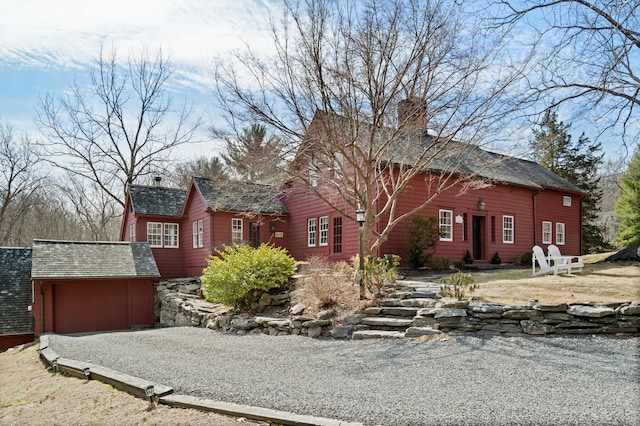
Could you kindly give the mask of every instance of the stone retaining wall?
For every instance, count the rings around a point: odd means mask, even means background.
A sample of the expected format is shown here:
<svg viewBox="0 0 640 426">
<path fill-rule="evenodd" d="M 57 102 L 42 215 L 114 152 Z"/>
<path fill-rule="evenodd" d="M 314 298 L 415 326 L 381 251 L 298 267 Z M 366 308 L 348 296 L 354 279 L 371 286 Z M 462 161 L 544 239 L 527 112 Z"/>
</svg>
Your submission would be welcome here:
<svg viewBox="0 0 640 426">
<path fill-rule="evenodd" d="M 450 334 L 473 333 L 507 335 L 590 334 L 638 334 L 640 329 L 640 304 L 621 303 L 604 306 L 594 304 L 564 304 L 504 305 L 463 301 L 444 302 L 433 299 L 422 299 L 420 306 L 407 317 L 408 311 L 399 314 L 409 320 L 404 328 L 407 338 L 433 334 L 434 330 Z M 376 307 L 365 309 L 362 314 L 354 314 L 344 319 L 342 324 L 333 324 L 330 312 L 317 318 L 289 314 L 278 317 L 236 314 L 227 306 L 209 303 L 199 296 L 200 288 L 199 278 L 162 281 L 156 287 L 156 323 L 161 327 L 182 326 L 206 327 L 211 329 L 242 334 L 297 335 L 317 337 L 350 338 L 355 331 L 367 330 L 375 328 L 364 323 L 373 315 L 392 315 L 391 311 L 410 308 Z M 270 307 L 282 307 L 281 312 L 289 312 L 288 306 L 290 301 L 288 293 L 275 295 L 265 294 L 253 294 L 252 307 L 257 311 L 263 311 Z"/>
<path fill-rule="evenodd" d="M 637 334 L 640 326 L 640 305 L 625 303 L 602 306 L 594 303 L 584 304 L 562 304 L 505 305 L 461 301 L 457 302 L 442 302 L 431 308 L 423 308 L 418 310 L 413 320 L 413 327 L 429 327 L 445 332 L 481 332 L 487 334 L 505 334 L 522 333 L 530 335 L 565 334 Z"/>
</svg>

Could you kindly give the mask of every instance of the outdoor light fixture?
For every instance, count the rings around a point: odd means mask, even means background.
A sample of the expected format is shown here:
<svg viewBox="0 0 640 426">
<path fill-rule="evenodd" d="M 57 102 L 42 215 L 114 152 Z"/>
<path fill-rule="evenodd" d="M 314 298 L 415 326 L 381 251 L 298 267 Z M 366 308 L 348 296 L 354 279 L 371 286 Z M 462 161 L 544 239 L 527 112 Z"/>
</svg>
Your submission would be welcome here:
<svg viewBox="0 0 640 426">
<path fill-rule="evenodd" d="M 83 373 L 87 379 L 88 381 L 90 378 L 90 374 L 91 374 L 89 366 L 82 369 Z"/>
<path fill-rule="evenodd" d="M 359 278 L 360 298 L 361 300 L 365 299 L 364 272 L 364 264 L 363 241 L 363 226 L 366 220 L 366 211 L 360 208 L 355 210 L 356 220 L 359 225 L 359 236 L 358 240 L 359 244 Z"/>
<path fill-rule="evenodd" d="M 154 385 L 147 385 L 145 388 L 145 393 L 147 397 L 149 400 L 149 406 L 151 407 L 153 404 L 153 397 L 155 392 L 154 389 Z"/>
<path fill-rule="evenodd" d="M 480 198 L 479 202 L 478 203 L 478 209 L 480 210 L 484 210 L 486 205 L 486 204 L 483 198 Z"/>
</svg>

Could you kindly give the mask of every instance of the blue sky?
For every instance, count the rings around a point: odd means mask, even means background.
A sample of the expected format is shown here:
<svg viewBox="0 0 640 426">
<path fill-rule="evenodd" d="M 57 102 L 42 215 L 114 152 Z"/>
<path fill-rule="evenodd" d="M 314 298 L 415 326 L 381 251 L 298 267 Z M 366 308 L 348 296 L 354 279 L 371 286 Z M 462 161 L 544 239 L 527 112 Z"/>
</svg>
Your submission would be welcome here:
<svg viewBox="0 0 640 426">
<path fill-rule="evenodd" d="M 193 102 L 195 111 L 204 115 L 204 121 L 209 124 L 218 118 L 213 103 L 212 62 L 215 56 L 248 43 L 261 49 L 268 49 L 268 14 L 277 14 L 277 1 L 257 0 L 111 0 L 107 2 L 92 0 L 0 0 L 0 119 L 5 123 L 10 122 L 18 132 L 37 132 L 33 119 L 39 98 L 47 93 L 63 93 L 77 77 L 79 82 L 87 81 L 92 61 L 96 58 L 101 42 L 109 48 L 113 44 L 121 58 L 146 47 L 152 52 L 161 47 L 164 54 L 168 55 L 176 71 L 172 82 L 175 100 Z M 213 144 L 209 142 L 193 148 L 184 155 L 207 153 Z M 209 139 L 207 129 L 203 126 L 200 138 Z"/>
<path fill-rule="evenodd" d="M 200 138 L 207 141 L 183 151 L 185 157 L 212 153 L 221 147 L 220 142 L 212 142 L 206 127 L 220 120 L 220 112 L 214 107 L 212 65 L 215 57 L 235 48 L 242 48 L 246 42 L 256 51 L 267 52 L 270 47 L 268 15 L 278 16 L 280 1 L 273 0 L 112 0 L 108 2 L 93 0 L 0 0 L 0 119 L 5 123 L 10 122 L 18 131 L 37 132 L 33 119 L 39 98 L 47 93 L 63 93 L 76 77 L 81 82 L 88 77 L 92 61 L 96 58 L 100 43 L 117 48 L 119 56 L 124 57 L 145 47 L 153 51 L 161 46 L 163 53 L 170 55 L 171 63 L 176 69 L 172 87 L 176 101 L 186 100 L 194 103 L 195 112 L 202 115 L 207 125 L 201 129 Z M 585 128 L 589 137 L 594 138 L 598 132 L 581 123 L 571 123 L 575 139 Z M 615 143 L 605 135 L 602 139 L 606 151 L 613 154 Z M 522 145 L 528 144 L 527 133 L 522 133 Z M 560 110 L 559 115 L 561 119 L 569 120 Z"/>
</svg>

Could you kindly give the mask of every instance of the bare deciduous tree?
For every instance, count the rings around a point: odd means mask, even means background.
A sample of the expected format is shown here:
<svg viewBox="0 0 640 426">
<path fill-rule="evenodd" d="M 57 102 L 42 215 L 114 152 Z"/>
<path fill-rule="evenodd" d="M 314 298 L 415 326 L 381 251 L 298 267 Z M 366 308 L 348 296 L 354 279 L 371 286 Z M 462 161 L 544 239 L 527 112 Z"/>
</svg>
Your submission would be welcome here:
<svg viewBox="0 0 640 426">
<path fill-rule="evenodd" d="M 19 237 L 20 221 L 33 206 L 37 200 L 34 196 L 43 183 L 44 178 L 39 169 L 41 160 L 30 138 L 25 135 L 17 136 L 12 125 L 0 123 L 0 245 L 23 244 L 23 240 Z"/>
<path fill-rule="evenodd" d="M 527 0 L 491 2 L 498 7 L 504 7 L 498 20 L 503 25 L 521 24 L 525 33 L 532 35 L 529 42 L 536 55 L 536 72 L 531 74 L 529 92 L 533 99 L 543 98 L 543 104 L 554 108 L 561 104 L 580 105 L 581 114 L 587 115 L 595 121 L 605 121 L 609 128 L 617 127 L 629 146 L 633 146 L 638 137 L 640 94 L 640 3 L 635 0 L 563 0 L 541 1 Z"/>
<path fill-rule="evenodd" d="M 521 71 L 500 54 L 505 32 L 482 33 L 473 15 L 456 2 L 411 0 L 367 1 L 310 0 L 299 6 L 287 2 L 283 18 L 271 20 L 275 54 L 266 58 L 251 50 L 238 53 L 217 68 L 218 94 L 230 123 L 260 123 L 279 132 L 290 142 L 288 155 L 297 159 L 289 170 L 291 179 L 352 221 L 356 207 L 367 208 L 368 215 L 363 234 L 368 253 L 374 253 L 398 223 L 424 208 L 442 192 L 462 183 L 465 191 L 488 184 L 477 177 L 481 170 L 503 159 L 498 156 L 485 156 L 474 170 L 461 169 L 462 162 L 477 155 L 479 146 L 490 146 L 503 132 L 509 116 L 521 103 L 506 90 L 517 83 Z M 397 197 L 413 184 L 430 190 L 428 197 L 410 211 L 399 213 Z M 397 105 L 403 99 L 409 100 L 399 115 Z M 314 116 L 317 128 L 309 128 Z"/>
<path fill-rule="evenodd" d="M 92 73 L 90 86 L 86 89 L 76 82 L 71 87 L 69 93 L 58 95 L 47 94 L 41 101 L 38 112 L 37 121 L 48 138 L 47 148 L 49 162 L 83 180 L 94 183 L 112 199 L 124 207 L 126 186 L 148 176 L 161 167 L 170 159 L 176 147 L 190 142 L 201 120 L 190 121 L 191 110 L 184 103 L 175 111 L 167 86 L 172 73 L 172 69 L 160 50 L 152 57 L 146 50 L 136 58 L 129 58 L 125 64 L 119 62 L 114 48 L 109 53 L 101 46 L 95 69 Z"/>
</svg>

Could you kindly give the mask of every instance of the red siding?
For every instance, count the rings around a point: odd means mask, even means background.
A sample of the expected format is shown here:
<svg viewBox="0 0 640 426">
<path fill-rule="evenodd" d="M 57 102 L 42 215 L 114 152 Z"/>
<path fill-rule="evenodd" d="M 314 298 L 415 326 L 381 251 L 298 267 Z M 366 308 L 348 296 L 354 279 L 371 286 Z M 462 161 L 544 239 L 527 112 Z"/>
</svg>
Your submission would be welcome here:
<svg viewBox="0 0 640 426">
<path fill-rule="evenodd" d="M 184 216 L 181 225 L 182 230 L 181 247 L 183 263 L 183 276 L 199 276 L 206 265 L 206 260 L 210 252 L 211 230 L 210 213 L 206 210 L 206 206 L 200 194 L 193 187 L 186 201 L 183 211 Z M 203 247 L 197 248 L 193 248 L 193 222 L 203 220 Z"/>
<path fill-rule="evenodd" d="M 153 325 L 153 284 L 151 279 L 111 279 L 97 280 L 43 281 L 38 280 L 35 284 L 36 289 L 33 310 L 35 321 L 35 334 L 39 335 L 46 332 L 68 333 L 126 329 L 134 325 Z"/>
<path fill-rule="evenodd" d="M 497 251 L 504 262 L 512 262 L 515 256 L 531 250 L 533 243 L 532 190 L 498 184 L 492 187 L 460 194 L 459 187 L 454 187 L 440 195 L 419 214 L 425 217 L 439 217 L 439 210 L 451 210 L 453 214 L 453 241 L 439 241 L 434 256 L 439 257 L 448 257 L 452 263 L 463 259 L 466 251 L 473 253 L 473 237 L 472 232 L 474 216 L 479 218 L 481 229 L 481 257 L 476 260 L 483 262 L 489 261 Z M 383 245 L 380 254 L 394 253 L 404 257 L 407 238 L 406 225 L 412 223 L 410 218 L 396 227 Z M 419 181 L 399 196 L 396 217 L 404 213 L 427 197 L 427 190 Z M 514 243 L 503 243 L 502 233 L 503 216 L 514 216 Z M 481 198 L 485 203 L 485 210 L 480 210 L 478 205 Z M 466 236 L 464 234 L 466 218 Z"/>
<path fill-rule="evenodd" d="M 24 334 L 20 335 L 6 335 L 0 336 L 0 352 L 4 351 L 15 346 L 27 343 L 33 342 L 34 338 L 34 334 Z"/>
<path fill-rule="evenodd" d="M 542 243 L 542 222 L 547 221 L 552 222 L 552 243 L 557 245 L 556 235 L 556 223 L 565 223 L 565 244 L 558 246 L 563 254 L 572 255 L 581 255 L 581 199 L 578 195 L 551 190 L 546 189 L 535 196 L 535 214 L 536 218 L 535 227 L 535 243 L 546 249 L 547 245 Z M 571 206 L 563 206 L 563 196 L 571 196 Z"/>
<path fill-rule="evenodd" d="M 342 219 L 342 252 L 338 254 L 333 254 L 333 244 L 334 238 L 333 219 L 341 216 L 338 212 L 332 209 L 317 197 L 307 194 L 295 194 L 287 197 L 284 201 L 289 210 L 287 248 L 291 255 L 298 260 L 305 260 L 313 256 L 321 256 L 328 257 L 334 260 L 348 260 L 358 253 L 358 224 L 344 217 Z M 315 246 L 309 248 L 308 241 L 308 219 L 316 218 L 316 239 L 319 235 L 319 217 L 329 216 L 329 242 L 327 246 L 320 246 L 317 241 Z"/>
</svg>

